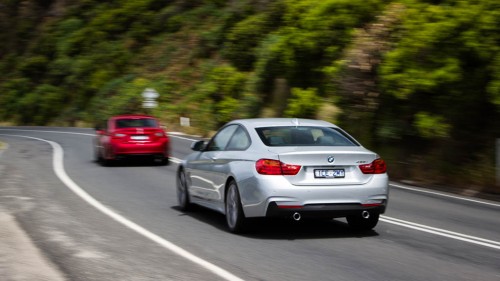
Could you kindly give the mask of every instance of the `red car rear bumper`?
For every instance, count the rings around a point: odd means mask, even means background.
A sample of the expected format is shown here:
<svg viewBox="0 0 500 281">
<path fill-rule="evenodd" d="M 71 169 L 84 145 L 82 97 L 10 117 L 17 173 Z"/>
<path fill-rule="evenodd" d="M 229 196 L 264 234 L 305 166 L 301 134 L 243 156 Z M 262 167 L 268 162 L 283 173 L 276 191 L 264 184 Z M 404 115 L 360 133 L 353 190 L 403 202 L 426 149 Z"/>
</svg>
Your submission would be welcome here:
<svg viewBox="0 0 500 281">
<path fill-rule="evenodd" d="M 113 159 L 118 156 L 122 156 L 131 155 L 129 156 L 138 155 L 163 155 L 165 158 L 169 156 L 169 144 L 167 139 L 163 139 L 153 142 L 112 142 L 110 145 L 110 151 Z"/>
</svg>

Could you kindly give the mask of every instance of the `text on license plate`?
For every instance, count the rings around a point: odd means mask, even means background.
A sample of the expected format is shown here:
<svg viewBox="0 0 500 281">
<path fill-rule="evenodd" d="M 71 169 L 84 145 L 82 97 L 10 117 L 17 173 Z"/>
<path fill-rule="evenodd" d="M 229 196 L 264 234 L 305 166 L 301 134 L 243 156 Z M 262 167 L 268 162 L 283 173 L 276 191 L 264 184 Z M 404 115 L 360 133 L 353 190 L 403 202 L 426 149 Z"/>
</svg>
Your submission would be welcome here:
<svg viewBox="0 0 500 281">
<path fill-rule="evenodd" d="M 316 169 L 315 168 L 314 173 L 315 178 L 344 178 L 345 176 L 345 170 L 343 169 Z"/>
<path fill-rule="evenodd" d="M 142 135 L 134 135 L 130 137 L 132 138 L 130 139 L 135 140 L 148 140 L 148 136 Z"/>
</svg>

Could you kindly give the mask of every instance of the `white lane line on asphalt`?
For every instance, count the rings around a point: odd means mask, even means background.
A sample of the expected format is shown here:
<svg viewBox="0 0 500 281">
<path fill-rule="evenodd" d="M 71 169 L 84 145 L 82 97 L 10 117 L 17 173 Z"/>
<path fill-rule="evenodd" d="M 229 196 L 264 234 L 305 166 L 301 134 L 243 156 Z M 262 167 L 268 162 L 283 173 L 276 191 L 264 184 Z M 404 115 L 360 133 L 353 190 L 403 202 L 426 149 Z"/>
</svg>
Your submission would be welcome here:
<svg viewBox="0 0 500 281">
<path fill-rule="evenodd" d="M 422 188 L 417 188 L 406 186 L 399 184 L 390 183 L 389 185 L 397 188 L 419 192 L 441 196 L 455 199 L 477 203 L 491 206 L 500 207 L 500 204 L 487 201 L 452 195 L 440 192 L 426 190 L 420 189 Z M 95 136 L 95 134 L 72 132 L 57 131 L 39 130 L 15 129 L 4 128 L 0 128 L 0 131 L 11 131 L 34 132 L 53 133 L 70 134 L 91 136 Z M 169 136 L 185 140 L 192 141 L 196 141 L 198 140 L 179 136 L 177 132 L 170 132 Z M 177 158 L 173 158 L 172 162 L 180 164 L 181 160 Z"/>
<path fill-rule="evenodd" d="M 440 192 L 425 190 L 419 188 L 415 188 L 392 183 L 388 185 L 398 188 L 413 191 L 424 193 L 436 195 L 455 199 L 472 202 L 487 205 L 498 207 L 500 207 L 500 204 L 491 202 L 463 197 L 454 195 L 447 194 Z"/>
<path fill-rule="evenodd" d="M 473 236 L 463 234 L 442 229 L 428 226 L 407 221 L 385 216 L 381 216 L 380 221 L 401 226 L 412 229 L 429 233 L 450 238 L 479 245 L 485 246 L 491 248 L 500 250 L 500 242 L 495 241 Z"/>
<path fill-rule="evenodd" d="M 95 136 L 95 134 L 85 133 L 72 132 L 60 131 L 37 130 L 17 129 L 0 128 L 0 131 L 14 131 L 29 132 L 33 132 L 52 133 L 71 134 L 77 135 L 94 136 Z M 191 141 L 193 142 L 198 140 L 180 136 L 180 133 L 174 132 L 167 132 L 167 133 L 170 137 L 174 137 L 180 139 Z"/>
<path fill-rule="evenodd" d="M 423 225 L 418 224 L 393 218 L 384 216 L 381 216 L 379 220 L 389 223 L 409 228 L 434 234 L 468 242 L 496 249 L 500 249 L 500 243 L 498 242 L 481 238 L 458 233 Z M 477 203 L 495 206 L 500 206 L 499 204 L 473 199 L 452 195 L 442 193 L 438 192 L 430 191 L 414 188 L 409 187 L 391 183 L 390 186 L 398 188 L 404 189 L 446 197 Z M 182 161 L 177 158 L 171 158 L 173 163 L 179 163 Z M 42 132 L 49 132 L 62 133 L 57 131 L 39 131 Z M 187 140 L 196 141 L 191 139 L 179 137 Z M 72 134 L 72 132 L 63 132 L 65 133 Z M 23 130 L 26 131 L 35 131 L 33 130 Z M 77 134 L 83 134 L 81 133 L 74 133 Z M 85 135 L 91 135 L 90 133 Z"/>
<path fill-rule="evenodd" d="M 8 129 L 0 128 L 0 131 L 12 131 L 31 132 L 51 133 L 71 134 L 78 135 L 92 136 L 92 137 L 96 135 L 94 134 L 82 133 L 74 132 L 54 131 L 40 130 L 36 130 L 16 129 Z M 181 159 L 173 157 L 169 157 L 170 161 L 177 164 L 181 163 Z M 172 135 L 168 134 L 172 137 L 173 137 L 186 140 L 195 141 L 197 140 L 195 140 L 183 137 L 180 137 L 176 135 Z"/>
<path fill-rule="evenodd" d="M 0 128 L 0 131 L 11 131 L 30 132 L 35 132 L 48 133 L 52 133 L 69 134 L 80 135 L 91 136 L 95 136 L 95 134 L 82 133 L 74 132 L 55 131 L 40 130 L 36 130 L 18 129 L 10 129 Z"/>
<path fill-rule="evenodd" d="M 56 142 L 51 141 L 39 138 L 19 135 L 4 135 L 9 136 L 27 138 L 45 142 L 50 144 L 53 149 L 53 168 L 55 173 L 64 184 L 77 195 L 89 204 L 100 211 L 113 219 L 145 237 L 180 256 L 185 258 L 190 261 L 197 264 L 211 272 L 227 280 L 234 281 L 241 281 L 242 279 L 223 269 L 201 258 L 200 258 L 169 241 L 151 232 L 139 225 L 116 213 L 95 199 L 81 188 L 69 177 L 65 171 L 63 161 L 64 155 L 64 151 L 60 145 Z"/>
</svg>

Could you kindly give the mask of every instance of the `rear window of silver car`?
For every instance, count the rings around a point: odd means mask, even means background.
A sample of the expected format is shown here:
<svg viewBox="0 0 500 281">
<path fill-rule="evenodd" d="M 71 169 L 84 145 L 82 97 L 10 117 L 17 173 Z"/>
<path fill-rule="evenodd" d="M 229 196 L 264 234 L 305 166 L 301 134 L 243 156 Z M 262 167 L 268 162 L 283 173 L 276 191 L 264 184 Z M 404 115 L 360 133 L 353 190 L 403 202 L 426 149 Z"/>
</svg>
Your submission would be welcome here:
<svg viewBox="0 0 500 281">
<path fill-rule="evenodd" d="M 305 126 L 277 126 L 275 127 L 264 127 L 256 128 L 257 133 L 265 145 L 270 146 L 359 146 L 359 143 L 351 137 L 343 132 L 343 131 L 336 128 Z"/>
</svg>

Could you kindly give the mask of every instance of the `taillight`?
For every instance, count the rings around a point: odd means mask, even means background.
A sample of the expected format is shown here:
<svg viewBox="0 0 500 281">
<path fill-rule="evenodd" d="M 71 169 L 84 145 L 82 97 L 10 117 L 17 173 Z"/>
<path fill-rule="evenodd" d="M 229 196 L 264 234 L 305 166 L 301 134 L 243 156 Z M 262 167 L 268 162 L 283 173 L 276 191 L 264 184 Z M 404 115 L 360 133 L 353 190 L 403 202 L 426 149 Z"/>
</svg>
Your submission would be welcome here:
<svg viewBox="0 0 500 281">
<path fill-rule="evenodd" d="M 261 159 L 256 162 L 256 169 L 259 174 L 270 175 L 296 175 L 300 171 L 301 167 L 300 165 L 296 165 L 286 164 L 278 160 L 268 159 Z"/>
<path fill-rule="evenodd" d="M 382 174 L 386 172 L 387 168 L 386 164 L 384 160 L 380 158 L 376 159 L 372 162 L 373 163 L 367 164 L 359 165 L 360 170 L 365 174 Z"/>
<path fill-rule="evenodd" d="M 125 137 L 127 135 L 120 133 L 116 133 L 112 136 L 114 137 L 119 138 Z"/>
</svg>

